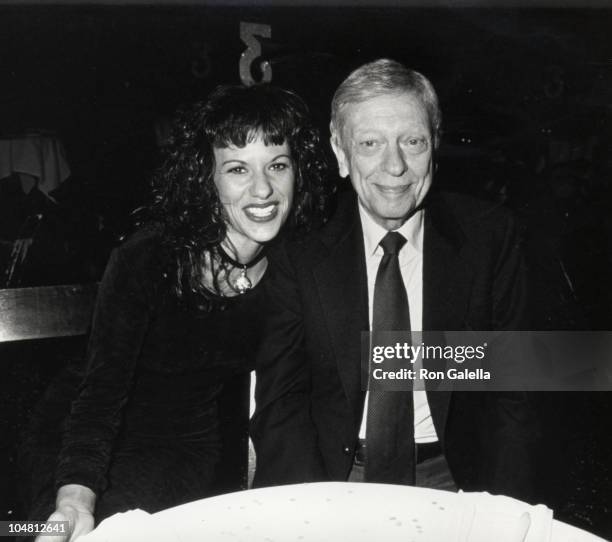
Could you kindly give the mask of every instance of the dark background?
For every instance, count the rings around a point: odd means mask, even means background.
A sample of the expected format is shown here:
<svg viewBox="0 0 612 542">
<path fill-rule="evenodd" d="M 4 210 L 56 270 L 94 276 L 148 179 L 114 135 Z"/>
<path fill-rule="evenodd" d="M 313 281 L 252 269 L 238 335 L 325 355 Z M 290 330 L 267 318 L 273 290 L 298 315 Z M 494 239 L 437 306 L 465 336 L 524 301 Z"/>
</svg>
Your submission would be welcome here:
<svg viewBox="0 0 612 542">
<path fill-rule="evenodd" d="M 52 130 L 64 141 L 73 175 L 57 195 L 64 208 L 65 235 L 81 239 L 75 245 L 89 265 L 76 274 L 74 265 L 63 275 L 37 283 L 86 281 L 98 278 L 114 239 L 128 227 L 130 210 L 142 203 L 157 154 L 155 126 L 162 126 L 178 105 L 202 98 L 218 83 L 240 83 L 238 64 L 245 45 L 240 38 L 240 21 L 270 25 L 272 38 L 262 40 L 262 58 L 272 63 L 273 83 L 298 91 L 311 106 L 323 130 L 327 130 L 330 98 L 339 82 L 360 63 L 383 56 L 397 59 L 427 75 L 438 89 L 444 114 L 444 133 L 435 183 L 505 203 L 516 212 L 524 239 L 530 276 L 533 323 L 535 329 L 611 329 L 612 191 L 612 11 L 604 8 L 535 8 L 355 7 L 347 5 L 333 7 L 61 6 L 0 6 L 0 136 L 7 137 L 33 128 Z M 559 441 L 551 436 L 540 480 L 543 487 L 540 499 L 556 509 L 559 518 L 612 537 L 610 481 L 610 400 L 607 394 L 541 394 L 539 411 L 549 431 L 563 430 Z M 24 505 L 20 502 L 15 446 L 30 409 L 50 379 L 82 345 L 66 347 L 52 342 L 14 344 L 1 350 L 3 379 L 0 407 L 6 412 L 0 419 L 0 515 L 24 519 Z"/>
</svg>

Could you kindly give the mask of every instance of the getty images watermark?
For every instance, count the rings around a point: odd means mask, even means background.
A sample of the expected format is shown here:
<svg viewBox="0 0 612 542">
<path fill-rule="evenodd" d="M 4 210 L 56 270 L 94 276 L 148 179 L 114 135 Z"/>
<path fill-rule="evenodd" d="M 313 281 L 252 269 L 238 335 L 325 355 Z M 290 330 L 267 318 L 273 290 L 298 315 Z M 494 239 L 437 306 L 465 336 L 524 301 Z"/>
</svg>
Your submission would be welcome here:
<svg viewBox="0 0 612 542">
<path fill-rule="evenodd" d="M 522 391 L 554 390 L 571 391 L 612 390 L 612 332 L 497 332 L 479 331 L 461 332 L 447 331 L 425 332 L 380 332 L 362 334 L 362 389 L 409 390 Z"/>
<path fill-rule="evenodd" d="M 455 380 L 490 380 L 491 372 L 480 368 L 473 369 L 458 367 L 466 361 L 483 360 L 486 354 L 487 343 L 475 346 L 471 345 L 459 345 L 455 346 L 447 345 L 427 345 L 423 343 L 416 345 L 405 342 L 397 342 L 393 345 L 373 345 L 371 358 L 373 365 L 371 369 L 371 378 L 378 380 L 395 379 L 403 380 L 442 380 L 446 379 Z M 433 369 L 424 364 L 417 363 L 422 360 L 429 362 L 439 360 L 451 360 L 458 366 L 450 366 L 445 371 Z M 401 360 L 409 363 L 411 367 L 385 369 L 382 364 L 391 360 Z"/>
</svg>

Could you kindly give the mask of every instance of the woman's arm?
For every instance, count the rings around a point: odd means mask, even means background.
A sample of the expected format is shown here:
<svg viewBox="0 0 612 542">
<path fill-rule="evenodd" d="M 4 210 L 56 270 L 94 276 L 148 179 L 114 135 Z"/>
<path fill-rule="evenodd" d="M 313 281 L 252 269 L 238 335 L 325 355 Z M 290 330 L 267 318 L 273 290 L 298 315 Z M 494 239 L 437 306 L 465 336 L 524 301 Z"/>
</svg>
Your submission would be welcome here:
<svg viewBox="0 0 612 542">
<path fill-rule="evenodd" d="M 72 542 L 93 530 L 94 526 L 94 512 L 96 497 L 95 493 L 89 488 L 78 484 L 69 484 L 59 488 L 56 501 L 56 508 L 47 521 L 69 521 L 68 533 L 56 536 L 42 535 L 36 538 L 35 542 Z"/>
<path fill-rule="evenodd" d="M 98 292 L 88 348 L 88 365 L 77 399 L 73 402 L 64 437 L 56 474 L 56 484 L 58 488 L 57 513 L 61 503 L 77 517 L 93 515 L 95 497 L 106 488 L 108 468 L 115 440 L 121 424 L 122 410 L 129 397 L 134 373 L 144 337 L 149 323 L 149 307 L 146 293 L 149 282 L 142 277 L 143 262 L 138 260 L 139 253 L 132 248 L 127 254 L 124 248 L 113 251 Z"/>
<path fill-rule="evenodd" d="M 98 493 L 105 488 L 107 471 L 114 442 L 120 425 L 122 410 L 129 397 L 135 368 L 149 320 L 149 312 L 145 292 L 146 282 L 139 271 L 143 266 L 133 254 L 133 246 L 126 258 L 123 246 L 112 254 L 98 292 L 88 350 L 88 365 L 78 398 L 73 403 L 64 439 L 56 476 L 56 487 L 71 484 L 81 484 Z"/>
</svg>

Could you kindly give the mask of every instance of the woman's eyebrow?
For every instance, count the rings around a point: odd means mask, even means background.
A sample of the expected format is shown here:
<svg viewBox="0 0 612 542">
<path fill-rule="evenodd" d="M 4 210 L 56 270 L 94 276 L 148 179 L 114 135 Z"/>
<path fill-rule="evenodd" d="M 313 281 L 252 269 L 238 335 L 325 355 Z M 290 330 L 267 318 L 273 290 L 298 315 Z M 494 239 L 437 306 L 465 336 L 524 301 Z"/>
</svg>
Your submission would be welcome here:
<svg viewBox="0 0 612 542">
<path fill-rule="evenodd" d="M 246 164 L 246 161 L 238 159 L 230 159 L 223 161 L 221 165 L 225 165 L 230 163 L 237 162 L 241 164 Z"/>
</svg>

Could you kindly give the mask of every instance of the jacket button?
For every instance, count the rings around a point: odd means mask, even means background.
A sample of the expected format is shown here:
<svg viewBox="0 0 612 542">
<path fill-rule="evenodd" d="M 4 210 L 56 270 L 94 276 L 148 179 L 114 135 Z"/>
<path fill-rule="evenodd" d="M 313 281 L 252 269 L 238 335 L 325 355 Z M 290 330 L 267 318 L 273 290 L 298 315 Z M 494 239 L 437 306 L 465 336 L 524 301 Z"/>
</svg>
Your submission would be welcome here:
<svg viewBox="0 0 612 542">
<path fill-rule="evenodd" d="M 352 454 L 352 449 L 348 446 L 343 446 L 342 451 L 344 455 L 348 455 L 347 456 Z"/>
</svg>

